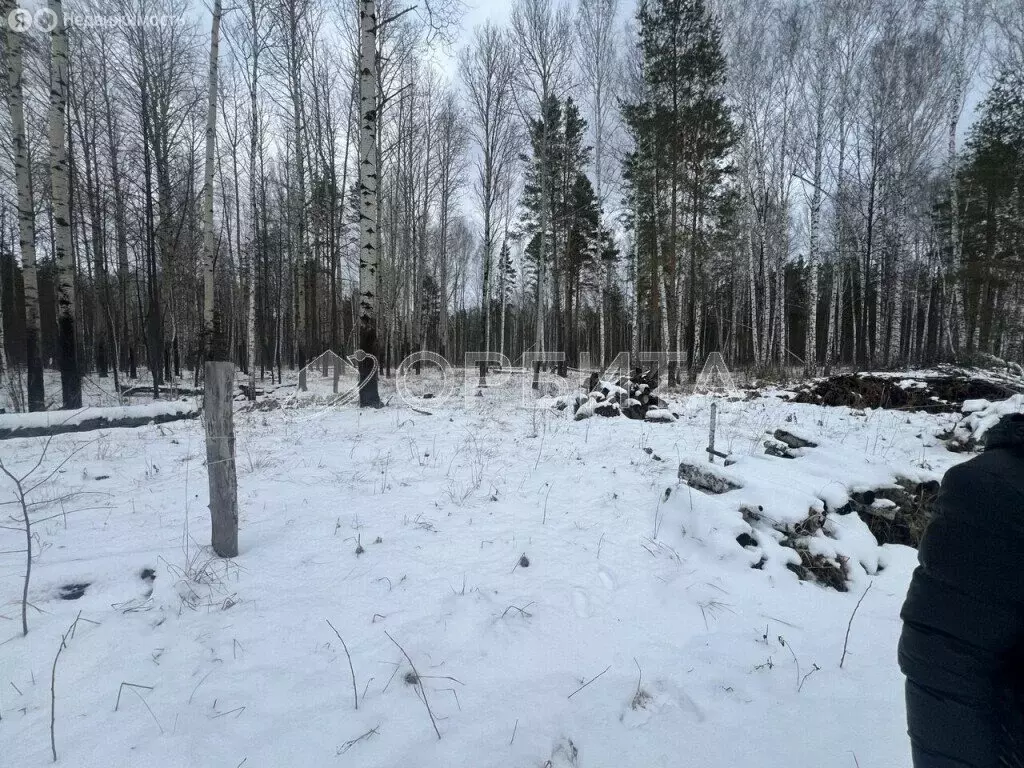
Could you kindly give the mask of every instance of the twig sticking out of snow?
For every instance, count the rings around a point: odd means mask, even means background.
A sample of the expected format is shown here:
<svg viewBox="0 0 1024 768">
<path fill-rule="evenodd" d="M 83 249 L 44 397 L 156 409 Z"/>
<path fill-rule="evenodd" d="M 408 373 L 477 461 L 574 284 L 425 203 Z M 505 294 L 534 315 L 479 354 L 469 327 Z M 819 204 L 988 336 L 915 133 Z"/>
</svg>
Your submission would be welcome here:
<svg viewBox="0 0 1024 768">
<path fill-rule="evenodd" d="M 428 702 L 424 686 L 421 678 L 410 657 L 398 642 L 385 630 L 385 634 L 396 646 L 402 652 L 409 664 L 416 679 L 416 684 L 429 715 L 431 723 L 439 740 L 441 740 L 441 735 L 437 726 L 435 718 Z"/>
<path fill-rule="evenodd" d="M 151 690 L 153 688 L 146 686 L 138 686 L 128 683 L 122 683 L 122 685 L 127 685 L 132 692 L 137 696 L 146 708 L 156 724 L 161 735 L 164 735 L 164 730 L 152 709 L 146 701 L 138 691 L 137 688 L 147 688 Z"/>
<path fill-rule="evenodd" d="M 121 695 L 124 687 L 135 688 L 140 688 L 148 690 L 153 690 L 153 686 L 149 686 L 122 681 L 119 688 L 117 699 L 115 705 L 115 712 L 118 712 Z"/>
<path fill-rule="evenodd" d="M 358 712 L 358 696 L 355 675 L 351 657 L 344 640 L 338 631 L 328 619 L 325 620 L 337 636 L 342 645 L 347 657 L 351 675 L 354 703 L 354 707 Z"/>
<path fill-rule="evenodd" d="M 515 736 L 517 731 L 518 723 L 518 719 L 516 719 L 513 731 L 509 744 L 511 746 L 514 741 Z"/>
<path fill-rule="evenodd" d="M 807 673 L 802 677 L 797 690 L 799 694 L 805 681 L 815 672 L 820 671 L 820 668 L 815 662 L 812 666 L 812 670 Z"/>
<path fill-rule="evenodd" d="M 630 703 L 630 709 L 635 710 L 640 710 L 645 709 L 645 705 L 650 698 L 650 694 L 641 687 L 643 680 L 643 670 L 642 670 L 636 656 L 633 656 L 633 662 L 637 667 L 637 692 L 633 694 L 633 699 Z"/>
<path fill-rule="evenodd" d="M 361 735 L 344 743 L 338 749 L 336 753 L 338 755 L 344 754 L 346 752 L 359 742 L 370 737 L 370 736 L 379 734 L 380 724 Z"/>
<path fill-rule="evenodd" d="M 55 680 L 57 664 L 62 652 L 66 647 L 66 643 L 69 636 L 73 634 L 81 614 L 80 610 L 78 615 L 67 631 L 63 634 L 61 643 L 54 658 L 51 675 L 51 707 L 50 730 L 50 739 L 53 762 L 57 762 L 57 753 L 55 745 Z"/>
<path fill-rule="evenodd" d="M 847 649 L 852 623 L 856 613 L 871 587 L 873 583 L 871 581 L 858 601 L 853 611 L 849 620 L 844 642 L 844 646 L 840 664 L 841 670 L 847 653 Z"/>
<path fill-rule="evenodd" d="M 796 678 L 798 686 L 798 691 L 801 684 L 800 665 L 799 661 L 792 647 L 787 644 L 783 636 L 779 635 L 777 639 L 778 639 L 779 644 L 788 649 L 794 659 L 796 667 Z"/>
<path fill-rule="evenodd" d="M 195 694 L 201 686 L 204 681 L 212 674 L 212 669 L 199 681 L 191 693 L 187 703 L 191 704 Z M 120 691 L 119 689 L 118 702 L 120 698 Z M 126 683 L 122 683 L 122 687 L 127 684 Z M 117 706 L 115 706 L 115 711 L 117 711 Z M 126 685 L 132 685 L 131 683 Z"/>
<path fill-rule="evenodd" d="M 521 607 L 514 605 L 509 605 L 502 614 L 500 618 L 503 618 L 513 609 L 518 611 L 523 618 L 529 618 L 533 615 L 526 610 L 529 606 L 533 604 L 533 600 Z"/>
<path fill-rule="evenodd" d="M 587 681 L 566 698 L 570 699 L 575 695 L 595 681 L 602 676 L 610 669 L 610 665 L 600 673 L 593 678 Z"/>
</svg>

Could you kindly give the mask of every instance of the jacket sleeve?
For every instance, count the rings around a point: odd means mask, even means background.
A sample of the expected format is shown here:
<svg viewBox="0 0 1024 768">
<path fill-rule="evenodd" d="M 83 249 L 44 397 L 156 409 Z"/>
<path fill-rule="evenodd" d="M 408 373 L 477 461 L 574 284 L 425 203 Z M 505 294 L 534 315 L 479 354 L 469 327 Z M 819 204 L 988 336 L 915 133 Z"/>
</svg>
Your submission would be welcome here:
<svg viewBox="0 0 1024 768">
<path fill-rule="evenodd" d="M 904 625 L 899 648 L 899 663 L 907 678 L 907 707 L 908 727 L 914 751 L 915 768 L 992 768 L 998 766 L 1006 729 L 1003 690 L 1007 682 L 1007 663 L 1024 636 L 1021 600 L 1024 583 L 1019 566 L 1024 539 L 1021 534 L 1024 506 L 1021 491 L 1010 484 L 1020 479 L 991 471 L 990 462 L 975 460 L 949 470 L 942 483 L 935 516 L 924 533 L 919 550 L 919 560 L 902 613 Z"/>
</svg>

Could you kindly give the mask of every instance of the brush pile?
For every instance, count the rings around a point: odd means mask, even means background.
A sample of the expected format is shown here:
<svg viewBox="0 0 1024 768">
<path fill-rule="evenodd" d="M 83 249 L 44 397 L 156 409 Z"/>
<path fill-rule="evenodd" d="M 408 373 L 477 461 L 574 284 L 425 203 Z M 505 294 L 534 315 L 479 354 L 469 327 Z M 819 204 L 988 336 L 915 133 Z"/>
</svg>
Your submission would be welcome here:
<svg viewBox="0 0 1024 768">
<path fill-rule="evenodd" d="M 580 393 L 571 398 L 560 398 L 555 404 L 560 410 L 572 405 L 575 420 L 582 420 L 595 415 L 607 417 L 624 416 L 631 419 L 668 422 L 676 420 L 675 415 L 668 409 L 667 404 L 653 393 L 658 384 L 658 376 L 650 371 L 635 369 L 630 376 L 620 378 L 613 382 L 600 380 L 598 373 L 591 374 L 586 386 L 586 393 Z"/>
<path fill-rule="evenodd" d="M 1022 381 L 1018 377 L 986 371 L 942 367 L 936 370 L 913 373 L 876 373 L 846 374 L 813 381 L 797 388 L 790 402 L 832 406 L 844 406 L 852 408 L 874 408 L 943 413 L 957 413 L 966 400 L 1002 400 L 1020 391 Z"/>
</svg>

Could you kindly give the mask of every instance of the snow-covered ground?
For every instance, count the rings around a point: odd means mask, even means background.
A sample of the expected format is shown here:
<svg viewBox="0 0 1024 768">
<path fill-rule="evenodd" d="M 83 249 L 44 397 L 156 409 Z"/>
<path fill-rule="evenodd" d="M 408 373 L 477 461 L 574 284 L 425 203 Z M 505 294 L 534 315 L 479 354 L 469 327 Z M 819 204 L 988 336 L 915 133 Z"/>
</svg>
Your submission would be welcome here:
<svg viewBox="0 0 1024 768">
<path fill-rule="evenodd" d="M 236 413 L 241 555 L 230 563 L 210 558 L 203 425 L 198 421 L 54 437 L 37 478 L 65 464 L 35 495 L 35 530 L 28 637 L 19 634 L 25 534 L 8 518 L 0 534 L 0 766 L 50 765 L 51 672 L 62 634 L 82 615 L 56 666 L 54 736 L 60 764 L 97 767 L 290 766 L 649 768 L 656 766 L 901 768 L 909 764 L 900 673 L 895 662 L 900 608 L 917 553 L 903 546 L 878 547 L 858 515 L 829 515 L 813 543 L 816 554 L 843 556 L 850 582 L 845 593 L 800 580 L 785 565 L 797 557 L 765 528 L 754 530 L 759 546 L 743 548 L 735 537 L 752 529 L 739 510 L 760 506 L 762 518 L 781 528 L 842 505 L 850 492 L 908 479 L 931 480 L 968 455 L 949 453 L 933 435 L 952 427 L 957 416 L 793 405 L 775 396 L 718 403 L 718 446 L 737 460 L 722 472 L 743 487 L 715 497 L 678 483 L 679 461 L 705 462 L 710 396 L 681 397 L 669 403 L 679 420 L 664 424 L 598 417 L 574 422 L 571 409 L 522 407 L 519 383 L 411 411 L 396 397 L 386 409 L 301 407 Z M 764 456 L 762 442 L 779 427 L 819 443 L 792 460 Z M 0 443 L 2 461 L 15 475 L 33 467 L 44 440 L 17 438 Z M 78 600 L 60 599 L 62 585 L 89 583 Z M 355 677 L 356 710 L 349 660 L 329 621 L 345 640 Z M 861 596 L 842 666 L 847 625 Z M 9 502 L 13 486 L 4 479 L 0 501 Z"/>
</svg>

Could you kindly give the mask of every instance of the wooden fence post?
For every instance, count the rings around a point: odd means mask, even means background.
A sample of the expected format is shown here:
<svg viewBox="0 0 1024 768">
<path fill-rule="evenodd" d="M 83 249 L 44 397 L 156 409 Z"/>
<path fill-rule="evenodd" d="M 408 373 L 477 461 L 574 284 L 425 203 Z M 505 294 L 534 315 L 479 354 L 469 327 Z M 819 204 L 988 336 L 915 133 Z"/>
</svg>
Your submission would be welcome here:
<svg viewBox="0 0 1024 768">
<path fill-rule="evenodd" d="M 714 458 L 716 454 L 715 447 L 716 422 L 717 412 L 717 403 L 712 400 L 710 411 L 709 440 L 707 451 L 709 455 L 709 459 L 710 463 L 714 464 Z"/>
<path fill-rule="evenodd" d="M 204 421 L 206 432 L 207 465 L 212 532 L 212 548 L 219 557 L 233 557 L 238 555 L 238 524 L 237 485 L 235 461 L 235 440 L 233 426 L 234 365 L 230 362 L 207 361 L 205 365 Z"/>
</svg>

